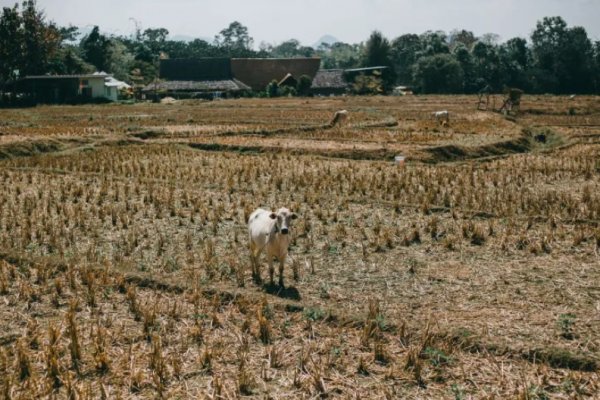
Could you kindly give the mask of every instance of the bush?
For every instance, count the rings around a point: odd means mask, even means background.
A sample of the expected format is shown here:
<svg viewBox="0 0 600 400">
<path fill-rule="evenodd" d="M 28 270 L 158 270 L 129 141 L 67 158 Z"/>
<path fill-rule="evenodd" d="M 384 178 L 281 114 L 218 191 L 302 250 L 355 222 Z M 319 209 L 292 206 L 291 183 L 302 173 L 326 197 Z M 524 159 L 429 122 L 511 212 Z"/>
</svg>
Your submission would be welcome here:
<svg viewBox="0 0 600 400">
<path fill-rule="evenodd" d="M 292 97 L 297 95 L 297 89 L 292 86 L 284 86 L 280 88 L 279 89 L 279 95 L 282 96 L 288 97 Z"/>
<path fill-rule="evenodd" d="M 275 79 L 267 85 L 266 90 L 266 96 L 270 98 L 279 96 L 279 88 L 278 83 Z"/>
<path fill-rule="evenodd" d="M 383 93 L 383 89 L 382 80 L 380 77 L 361 74 L 355 78 L 355 81 L 352 86 L 352 93 L 360 95 L 370 95 Z"/>
<path fill-rule="evenodd" d="M 303 75 L 299 78 L 296 89 L 298 95 L 303 96 L 307 96 L 310 94 L 310 90 L 312 83 L 312 81 L 310 77 L 306 75 Z"/>
</svg>

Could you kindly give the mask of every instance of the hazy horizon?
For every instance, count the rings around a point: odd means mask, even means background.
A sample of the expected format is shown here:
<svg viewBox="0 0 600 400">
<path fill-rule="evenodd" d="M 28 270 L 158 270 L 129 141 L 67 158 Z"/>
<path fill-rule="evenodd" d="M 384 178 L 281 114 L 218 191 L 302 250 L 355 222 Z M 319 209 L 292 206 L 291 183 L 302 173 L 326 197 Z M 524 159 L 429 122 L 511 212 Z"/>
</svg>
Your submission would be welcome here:
<svg viewBox="0 0 600 400">
<path fill-rule="evenodd" d="M 459 0 L 452 2 L 437 0 L 420 1 L 416 0 L 330 0 L 326 2 L 313 0 L 287 0 L 282 1 L 268 0 L 243 1 L 239 0 L 224 0 L 217 3 L 191 0 L 173 0 L 166 2 L 157 0 L 105 1 L 71 0 L 37 0 L 38 8 L 44 11 L 47 18 L 62 26 L 71 24 L 83 28 L 98 25 L 103 32 L 118 35 L 129 35 L 134 32 L 136 21 L 142 29 L 163 27 L 169 30 L 171 36 L 184 36 L 211 39 L 231 22 L 238 21 L 247 26 L 256 48 L 262 42 L 276 44 L 293 38 L 305 45 L 312 45 L 324 35 L 331 35 L 343 42 L 354 43 L 365 41 L 373 30 L 378 30 L 391 39 L 406 33 L 420 33 L 430 30 L 441 30 L 449 32 L 455 29 L 464 29 L 472 31 L 478 36 L 488 33 L 498 33 L 502 41 L 518 36 L 528 38 L 535 27 L 536 22 L 546 16 L 561 15 L 570 26 L 583 26 L 592 40 L 600 40 L 600 0 L 575 0 L 568 2 L 560 0 L 532 0 L 528 1 L 506 0 Z M 13 6 L 16 0 L 0 0 L 0 6 Z"/>
</svg>

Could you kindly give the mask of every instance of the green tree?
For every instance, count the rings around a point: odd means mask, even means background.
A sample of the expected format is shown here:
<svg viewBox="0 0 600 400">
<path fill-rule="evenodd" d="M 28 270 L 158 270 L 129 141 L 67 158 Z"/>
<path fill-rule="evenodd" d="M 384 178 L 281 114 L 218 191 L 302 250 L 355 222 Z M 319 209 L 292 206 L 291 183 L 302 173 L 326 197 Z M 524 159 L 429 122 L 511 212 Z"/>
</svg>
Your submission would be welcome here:
<svg viewBox="0 0 600 400">
<path fill-rule="evenodd" d="M 600 93 L 600 41 L 596 41 L 593 48 L 594 50 L 594 72 L 595 80 L 594 84 L 595 90 L 596 93 Z"/>
<path fill-rule="evenodd" d="M 49 72 L 56 72 L 61 69 L 60 56 L 64 30 L 59 29 L 54 23 L 46 21 L 43 13 L 36 9 L 36 0 L 27 0 L 22 3 L 20 11 L 18 5 L 3 8 L 0 18 L 0 81 L 4 82 L 17 77 L 16 72 L 21 76 L 43 74 Z"/>
<path fill-rule="evenodd" d="M 463 91 L 463 72 L 460 63 L 453 57 L 449 54 L 436 54 L 436 55 L 420 58 L 417 62 L 414 69 L 414 80 L 415 84 L 420 91 L 424 93 L 459 93 Z"/>
<path fill-rule="evenodd" d="M 413 67 L 417 59 L 418 54 L 421 50 L 421 42 L 419 36 L 415 34 L 405 34 L 393 40 L 391 44 L 391 57 L 397 77 L 398 82 L 403 84 L 412 85 Z"/>
<path fill-rule="evenodd" d="M 382 76 L 382 80 L 385 91 L 391 88 L 395 82 L 396 78 L 394 67 L 391 60 L 391 47 L 389 41 L 379 31 L 374 31 L 370 36 L 365 46 L 362 65 L 365 67 L 378 66 L 384 66 L 389 67 L 384 72 Z"/>
<path fill-rule="evenodd" d="M 559 61 L 561 49 L 566 41 L 567 31 L 567 23 L 560 17 L 544 17 L 542 21 L 538 21 L 535 29 L 531 36 L 532 44 L 532 51 L 534 58 L 534 65 L 533 76 L 530 76 L 535 91 L 542 92 L 556 92 L 560 90 Z"/>
<path fill-rule="evenodd" d="M 498 50 L 502 69 L 502 80 L 503 84 L 509 87 L 516 87 L 527 91 L 531 91 L 531 85 L 528 79 L 528 72 L 530 68 L 530 63 L 531 55 L 525 39 L 516 37 L 509 40 L 500 46 Z"/>
<path fill-rule="evenodd" d="M 0 20 L 0 84 L 15 78 L 15 73 L 20 67 L 23 54 L 22 46 L 24 33 L 22 27 L 22 21 L 17 4 L 12 8 L 4 7 Z"/>
<path fill-rule="evenodd" d="M 110 51 L 107 71 L 114 75 L 114 77 L 120 80 L 129 80 L 129 76 L 134 62 L 134 56 L 128 50 L 125 44 L 114 37 L 111 41 Z"/>
<path fill-rule="evenodd" d="M 253 54 L 252 48 L 253 41 L 248 32 L 248 28 L 237 21 L 234 21 L 226 28 L 220 31 L 219 35 L 215 36 L 215 45 L 231 56 L 236 57 L 245 57 Z"/>
<path fill-rule="evenodd" d="M 149 28 L 144 31 L 141 38 L 156 55 L 163 49 L 169 33 L 168 29 L 162 28 Z"/>
<path fill-rule="evenodd" d="M 480 90 L 486 85 L 478 81 L 477 79 L 474 62 L 471 54 L 464 43 L 460 42 L 455 47 L 452 54 L 461 67 L 463 72 L 463 89 L 465 93 L 475 93 Z"/>
<path fill-rule="evenodd" d="M 298 80 L 297 86 L 296 89 L 298 95 L 302 96 L 306 96 L 310 94 L 310 89 L 312 84 L 312 80 L 310 77 L 306 75 L 302 75 Z"/>
<path fill-rule="evenodd" d="M 46 23 L 44 14 L 40 11 L 36 9 L 36 0 L 25 0 L 22 5 L 22 22 L 23 30 L 22 57 L 20 61 L 20 69 L 21 76 L 27 75 L 42 74 L 50 71 L 49 64 L 51 59 L 57 55 L 61 46 L 62 38 L 58 28 L 52 23 Z"/>
<path fill-rule="evenodd" d="M 557 51 L 562 45 L 566 39 L 567 23 L 560 17 L 544 17 L 542 21 L 538 21 L 535 29 L 531 36 L 533 53 L 536 59 L 537 66 L 550 71 L 554 70 L 556 63 Z"/>
<path fill-rule="evenodd" d="M 181 41 L 175 41 L 169 40 L 164 43 L 163 51 L 167 54 L 169 58 L 182 58 L 189 57 L 188 47 L 188 43 Z"/>
<path fill-rule="evenodd" d="M 317 50 L 315 54 L 321 58 L 321 66 L 323 69 L 350 68 L 358 68 L 361 64 L 361 55 L 363 51 L 363 46 L 360 44 L 349 44 L 341 42 L 337 42 L 330 45 L 323 43 Z"/>
<path fill-rule="evenodd" d="M 100 33 L 98 26 L 94 26 L 91 32 L 83 38 L 80 45 L 83 53 L 84 60 L 95 66 L 100 71 L 105 71 L 109 70 L 112 44 L 110 39 Z"/>
<path fill-rule="evenodd" d="M 474 65 L 476 86 L 479 88 L 489 85 L 493 90 L 500 90 L 502 86 L 502 76 L 500 66 L 500 60 L 495 46 L 478 40 L 473 46 L 472 53 L 471 52 Z"/>
<path fill-rule="evenodd" d="M 266 93 L 267 97 L 271 98 L 280 96 L 279 95 L 279 88 L 277 80 L 273 80 L 267 85 L 266 89 Z"/>
<path fill-rule="evenodd" d="M 536 74 L 535 89 L 539 91 L 565 93 L 574 92 L 587 93 L 593 91 L 596 78 L 593 46 L 584 28 L 580 27 L 568 28 L 566 22 L 560 17 L 545 17 L 542 21 L 538 21 L 536 28 L 531 36 L 532 42 L 532 49 Z"/>
<path fill-rule="evenodd" d="M 464 30 L 455 30 L 451 32 L 448 38 L 449 46 L 452 49 L 454 49 L 461 44 L 468 50 L 472 48 L 473 44 L 478 40 L 473 33 L 474 32 L 469 31 L 462 29 Z"/>
<path fill-rule="evenodd" d="M 283 58 L 306 57 L 311 57 L 315 55 L 315 51 L 312 47 L 302 46 L 298 40 L 294 39 L 290 39 L 276 46 L 268 46 L 264 49 L 271 54 L 269 56 L 276 58 Z"/>
<path fill-rule="evenodd" d="M 74 46 L 68 46 L 63 49 L 62 61 L 60 73 L 65 74 L 74 74 L 89 73 L 94 72 L 95 67 L 85 62 L 82 58 L 80 54 L 79 49 Z"/>
<path fill-rule="evenodd" d="M 417 54 L 418 58 L 425 56 L 429 56 L 439 54 L 446 54 L 450 52 L 449 47 L 447 42 L 447 38 L 446 34 L 442 31 L 428 31 L 420 35 L 419 39 L 421 44 L 421 50 Z"/>
<path fill-rule="evenodd" d="M 594 82 L 598 77 L 595 73 L 594 52 L 593 45 L 588 36 L 586 30 L 582 27 L 574 27 L 567 30 L 566 42 L 561 51 L 558 70 L 558 74 L 561 81 L 561 91 L 564 93 L 570 92 L 581 93 L 592 93 L 594 90 Z"/>
</svg>

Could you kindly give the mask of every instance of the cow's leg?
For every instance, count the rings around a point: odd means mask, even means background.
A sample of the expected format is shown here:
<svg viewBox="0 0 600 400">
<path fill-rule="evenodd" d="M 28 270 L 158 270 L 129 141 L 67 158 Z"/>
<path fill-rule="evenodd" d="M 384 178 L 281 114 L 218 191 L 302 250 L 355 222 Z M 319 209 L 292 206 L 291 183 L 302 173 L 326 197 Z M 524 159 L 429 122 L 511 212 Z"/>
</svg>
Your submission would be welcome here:
<svg viewBox="0 0 600 400">
<path fill-rule="evenodd" d="M 269 265 L 270 283 L 272 285 L 274 285 L 274 272 L 273 257 L 269 255 L 268 260 Z"/>
<path fill-rule="evenodd" d="M 260 256 L 260 251 L 257 251 L 256 245 L 252 242 L 251 241 L 250 250 L 250 254 L 252 266 L 252 276 L 254 281 L 258 284 L 261 282 L 260 269 L 260 264 L 259 260 Z"/>
<path fill-rule="evenodd" d="M 256 275 L 256 265 L 255 256 L 254 251 L 255 253 L 255 247 L 253 242 L 251 241 L 250 240 L 249 247 L 249 251 L 251 264 L 252 274 L 253 279 L 255 279 Z"/>
<path fill-rule="evenodd" d="M 282 257 L 279 264 L 279 286 L 282 288 L 284 288 L 284 284 L 283 277 L 284 266 L 285 258 Z"/>
</svg>

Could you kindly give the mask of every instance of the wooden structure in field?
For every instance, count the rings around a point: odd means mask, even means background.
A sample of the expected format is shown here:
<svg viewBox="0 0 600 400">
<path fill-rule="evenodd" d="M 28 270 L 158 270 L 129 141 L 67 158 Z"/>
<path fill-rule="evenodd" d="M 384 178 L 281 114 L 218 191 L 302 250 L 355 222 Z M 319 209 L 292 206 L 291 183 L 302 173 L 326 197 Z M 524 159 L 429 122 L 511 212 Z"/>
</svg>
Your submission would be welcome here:
<svg viewBox="0 0 600 400">
<path fill-rule="evenodd" d="M 492 91 L 490 86 L 486 85 L 485 87 L 481 89 L 478 93 L 478 105 L 477 109 L 480 110 L 486 111 L 489 107 L 490 100 L 490 96 Z"/>
<path fill-rule="evenodd" d="M 502 105 L 499 111 L 506 115 L 512 113 L 510 112 L 517 113 L 520 109 L 521 98 L 524 93 L 523 90 L 516 88 L 506 88 L 504 91 L 505 97 Z"/>
</svg>

